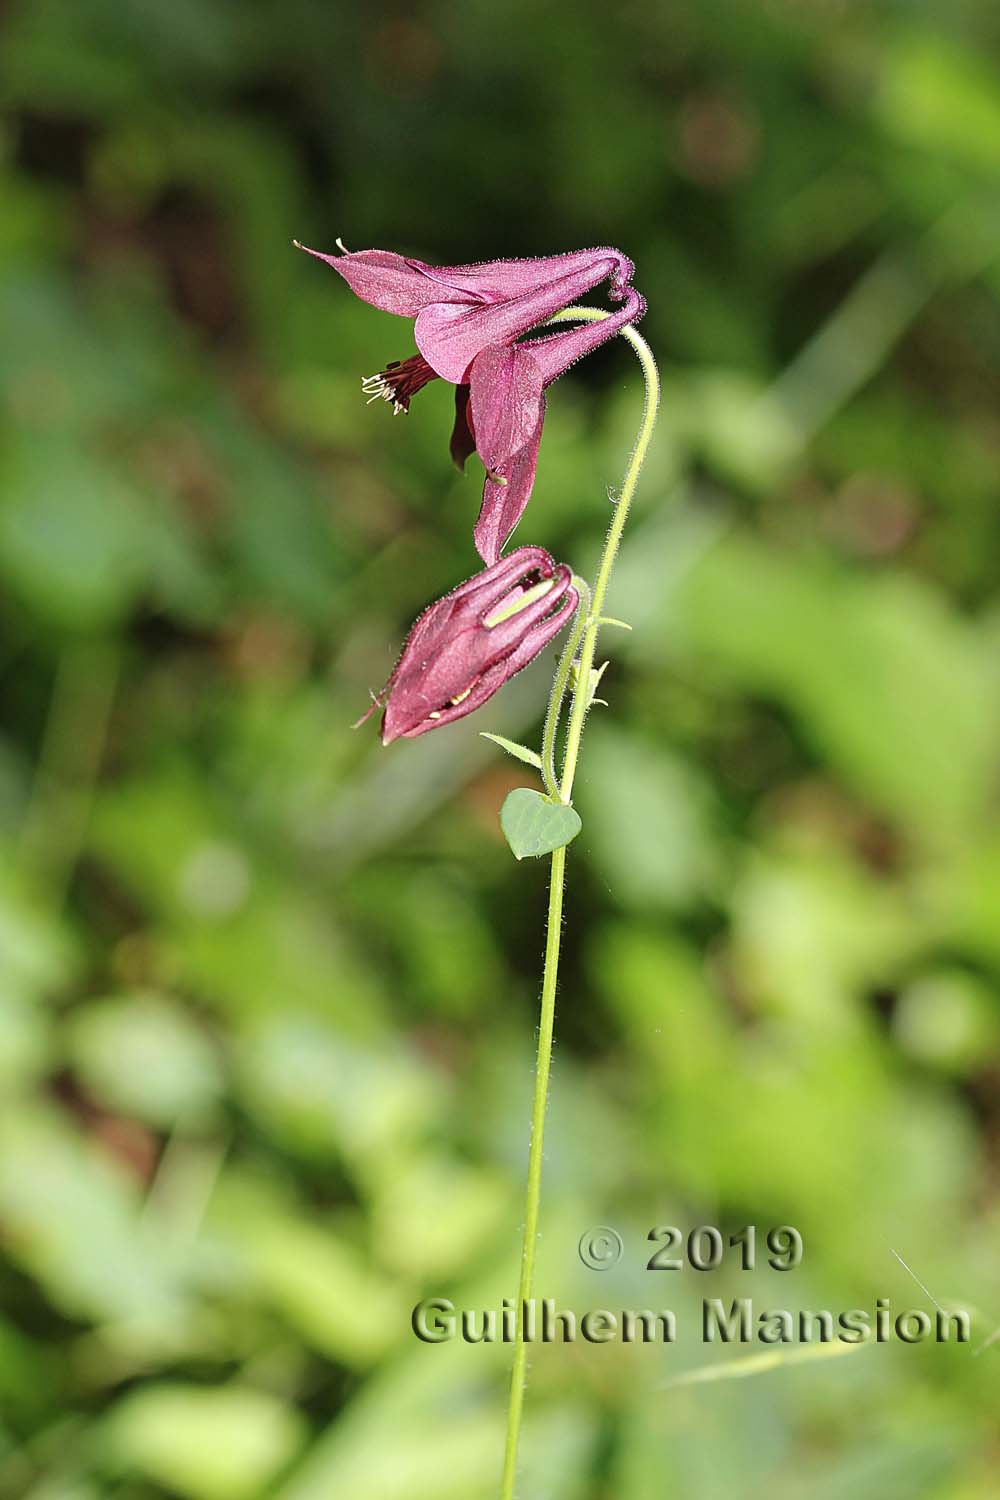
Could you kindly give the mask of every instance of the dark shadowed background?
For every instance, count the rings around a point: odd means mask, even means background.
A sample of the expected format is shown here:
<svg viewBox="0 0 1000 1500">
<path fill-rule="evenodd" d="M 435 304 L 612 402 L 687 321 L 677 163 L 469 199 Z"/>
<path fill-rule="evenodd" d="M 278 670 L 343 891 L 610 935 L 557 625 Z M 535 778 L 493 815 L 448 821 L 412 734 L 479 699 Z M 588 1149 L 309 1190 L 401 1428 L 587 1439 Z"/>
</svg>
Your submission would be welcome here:
<svg viewBox="0 0 1000 1500">
<path fill-rule="evenodd" d="M 439 1293 L 475 1310 L 514 1293 L 545 896 L 545 862 L 513 863 L 496 825 L 504 792 L 533 778 L 476 733 L 535 736 L 552 661 L 537 664 L 474 719 L 388 751 L 352 724 L 421 606 L 477 568 L 470 534 L 481 486 L 448 466 L 451 391 L 431 385 L 403 419 L 361 401 L 360 378 L 413 351 L 411 325 L 357 304 L 337 277 L 290 244 L 383 246 L 445 263 L 615 243 L 634 259 L 665 384 L 664 414 L 608 605 L 636 628 L 605 637 L 611 664 L 582 755 L 547 1162 L 539 1291 L 573 1308 L 673 1307 L 681 1333 L 672 1348 L 558 1346 L 533 1352 L 521 1494 L 534 1500 L 661 1500 L 662 1496 L 989 1500 L 996 1487 L 1000 1251 L 1000 482 L 1000 12 L 987 0 L 870 5 L 850 0 L 674 0 L 668 4 L 340 4 L 309 0 L 19 0 L 0 20 L 0 1363 L 0 1495 L 38 1500 L 489 1500 L 496 1493 L 509 1350 L 416 1342 L 408 1322 L 416 1298 Z M 591 571 L 641 409 L 639 371 L 620 339 L 552 388 L 536 493 L 517 538 Z M 702 1345 L 697 1310 L 706 1294 L 786 1308 L 967 1307 L 974 1345 L 873 1346 L 789 1365 L 786 1350 Z M 806 1251 L 796 1271 L 647 1272 L 653 1225 L 798 1226 Z M 620 1231 L 626 1254 L 613 1272 L 586 1271 L 576 1242 L 600 1223 Z"/>
</svg>

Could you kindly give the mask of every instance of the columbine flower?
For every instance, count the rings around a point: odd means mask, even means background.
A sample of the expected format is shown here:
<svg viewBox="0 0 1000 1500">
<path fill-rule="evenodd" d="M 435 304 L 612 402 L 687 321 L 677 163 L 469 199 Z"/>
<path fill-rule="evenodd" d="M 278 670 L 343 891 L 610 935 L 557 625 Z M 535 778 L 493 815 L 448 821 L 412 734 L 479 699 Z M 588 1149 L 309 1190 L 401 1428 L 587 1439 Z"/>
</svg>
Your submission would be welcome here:
<svg viewBox="0 0 1000 1500">
<path fill-rule="evenodd" d="M 393 672 L 368 713 L 385 704 L 381 735 L 384 745 L 400 737 L 415 737 L 464 716 L 482 705 L 502 684 L 531 662 L 568 621 L 580 601 L 567 565 L 556 565 L 550 555 L 540 547 L 522 547 L 474 576 L 428 607 L 413 625 Z"/>
<path fill-rule="evenodd" d="M 416 319 L 414 332 L 419 354 L 393 363 L 363 383 L 370 400 L 384 398 L 396 413 L 408 411 L 411 398 L 433 378 L 442 378 L 456 385 L 456 417 L 450 449 L 460 468 L 471 451 L 478 451 L 487 471 L 482 507 L 475 530 L 476 547 L 487 564 L 495 563 L 527 504 L 534 482 L 547 388 L 565 369 L 645 313 L 645 301 L 630 285 L 634 264 L 614 248 L 600 248 L 552 256 L 438 268 L 388 251 L 372 250 L 334 255 L 307 250 L 333 267 L 361 299 L 385 311 Z M 589 290 L 610 278 L 610 297 L 624 305 L 605 320 L 520 342 L 519 338 Z"/>
</svg>

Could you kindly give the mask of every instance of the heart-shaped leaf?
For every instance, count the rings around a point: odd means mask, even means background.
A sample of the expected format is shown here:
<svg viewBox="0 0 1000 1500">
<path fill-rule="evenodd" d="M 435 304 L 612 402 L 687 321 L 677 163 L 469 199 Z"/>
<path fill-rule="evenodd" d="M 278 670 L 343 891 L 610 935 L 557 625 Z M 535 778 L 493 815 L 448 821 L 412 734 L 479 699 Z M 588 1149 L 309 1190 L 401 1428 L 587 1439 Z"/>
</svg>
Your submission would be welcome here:
<svg viewBox="0 0 1000 1500">
<path fill-rule="evenodd" d="M 526 788 L 517 788 L 508 794 L 500 812 L 500 823 L 510 848 L 517 859 L 540 856 L 566 845 L 578 834 L 582 826 L 580 817 L 571 806 L 553 801 L 538 791 Z"/>
</svg>

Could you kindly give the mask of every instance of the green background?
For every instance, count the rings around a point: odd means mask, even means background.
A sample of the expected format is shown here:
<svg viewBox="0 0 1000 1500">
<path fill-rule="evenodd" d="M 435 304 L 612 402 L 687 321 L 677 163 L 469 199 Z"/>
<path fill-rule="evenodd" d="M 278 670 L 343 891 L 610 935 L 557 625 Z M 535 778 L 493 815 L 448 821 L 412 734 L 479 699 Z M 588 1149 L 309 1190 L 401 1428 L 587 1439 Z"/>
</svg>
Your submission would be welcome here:
<svg viewBox="0 0 1000 1500">
<path fill-rule="evenodd" d="M 289 243 L 379 245 L 445 263 L 615 243 L 634 259 L 665 386 L 665 408 L 608 605 L 636 628 L 604 637 L 611 663 L 581 758 L 547 1154 L 539 1291 L 573 1308 L 673 1307 L 681 1329 L 673 1348 L 553 1346 L 532 1353 L 521 1494 L 539 1500 L 657 1500 L 666 1495 L 982 1500 L 996 1494 L 1000 1279 L 1000 613 L 997 608 L 1000 303 L 1000 15 L 989 1 L 707 0 L 622 4 L 339 4 L 316 0 L 19 0 L 0 21 L 0 1107 L 0 1494 L 40 1500 L 486 1500 L 497 1492 L 508 1349 L 418 1343 L 408 1327 L 412 1303 L 435 1293 L 483 1309 L 514 1293 L 545 897 L 545 862 L 512 861 L 496 824 L 504 793 L 533 776 L 476 734 L 536 735 L 552 653 L 472 719 L 389 750 L 351 726 L 422 605 L 471 573 L 479 481 L 448 466 L 451 391 L 432 384 L 404 420 L 361 403 L 360 378 L 413 350 L 411 325 L 369 309 Z M 620 340 L 552 388 L 536 493 L 518 535 L 591 573 L 641 407 L 639 370 Z M 734 1363 L 767 1351 L 702 1345 L 696 1309 L 704 1296 L 752 1295 L 760 1307 L 964 1306 L 973 1314 L 973 1347 L 885 1345 L 745 1375 Z M 796 1224 L 806 1255 L 793 1272 L 647 1272 L 650 1227 Z M 597 1223 L 617 1227 L 626 1253 L 614 1271 L 586 1271 L 576 1241 Z"/>
</svg>

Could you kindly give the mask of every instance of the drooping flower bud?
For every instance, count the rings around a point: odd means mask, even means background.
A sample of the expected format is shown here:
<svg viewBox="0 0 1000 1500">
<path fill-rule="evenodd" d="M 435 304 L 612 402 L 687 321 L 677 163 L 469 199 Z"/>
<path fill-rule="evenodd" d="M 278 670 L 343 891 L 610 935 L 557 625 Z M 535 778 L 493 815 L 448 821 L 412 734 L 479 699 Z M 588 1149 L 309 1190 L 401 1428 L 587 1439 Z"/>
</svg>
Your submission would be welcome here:
<svg viewBox="0 0 1000 1500">
<path fill-rule="evenodd" d="M 494 563 L 428 607 L 413 625 L 392 675 L 372 707 L 384 705 L 382 740 L 385 745 L 400 737 L 414 737 L 451 722 L 479 708 L 505 682 L 530 663 L 568 621 L 580 601 L 568 566 L 556 563 L 543 548 L 525 546 Z"/>
</svg>

